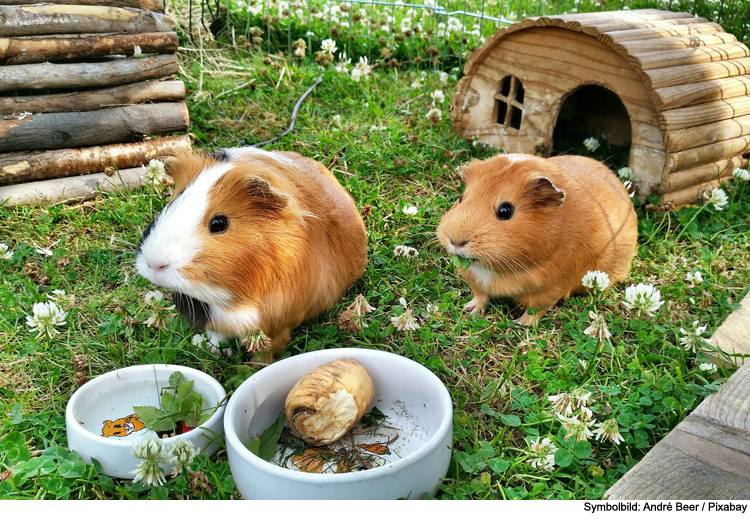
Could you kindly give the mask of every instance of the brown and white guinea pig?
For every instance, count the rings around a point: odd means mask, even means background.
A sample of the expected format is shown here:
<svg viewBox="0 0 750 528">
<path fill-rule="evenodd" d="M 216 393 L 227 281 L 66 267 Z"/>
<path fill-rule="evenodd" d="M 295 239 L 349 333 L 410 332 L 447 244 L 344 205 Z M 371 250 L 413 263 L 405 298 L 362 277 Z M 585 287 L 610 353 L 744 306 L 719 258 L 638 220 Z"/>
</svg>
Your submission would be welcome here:
<svg viewBox="0 0 750 528">
<path fill-rule="evenodd" d="M 484 161 L 473 161 L 460 170 L 466 185 L 464 193 L 441 220 L 437 230 L 438 239 L 451 255 L 457 255 L 472 260 L 467 270 L 459 269 L 459 273 L 470 285 L 474 298 L 463 307 L 473 314 L 482 311 L 491 296 L 511 297 L 527 310 L 515 323 L 536 325 L 547 310 L 561 299 L 588 291 L 582 285 L 582 278 L 589 271 L 599 270 L 607 273 L 612 283 L 626 278 L 636 251 L 637 219 L 630 197 L 623 185 L 605 165 L 593 159 L 577 156 L 562 156 L 546 159 L 524 154 L 496 155 Z M 536 310 L 534 316 L 528 313 L 529 308 Z"/>
<path fill-rule="evenodd" d="M 175 180 L 174 197 L 144 232 L 138 247 L 136 262 L 138 272 L 153 283 L 173 290 L 173 299 L 180 312 L 196 327 L 205 328 L 213 345 L 228 337 L 242 338 L 260 329 L 272 340 L 266 351 L 278 351 L 288 342 L 291 330 L 302 322 L 333 306 L 344 291 L 360 277 L 366 264 L 366 235 L 364 223 L 351 197 L 328 170 L 318 162 L 290 152 L 267 151 L 254 148 L 221 149 L 216 155 L 199 155 L 184 151 L 166 162 L 167 173 Z"/>
</svg>

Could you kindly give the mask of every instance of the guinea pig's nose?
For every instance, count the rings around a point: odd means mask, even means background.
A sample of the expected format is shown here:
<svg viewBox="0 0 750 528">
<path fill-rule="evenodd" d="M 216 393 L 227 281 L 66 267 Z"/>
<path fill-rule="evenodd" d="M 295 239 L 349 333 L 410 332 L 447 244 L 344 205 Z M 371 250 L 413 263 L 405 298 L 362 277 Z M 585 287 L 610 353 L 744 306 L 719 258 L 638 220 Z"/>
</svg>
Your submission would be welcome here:
<svg viewBox="0 0 750 528">
<path fill-rule="evenodd" d="M 162 271 L 168 268 L 169 264 L 163 261 L 158 261 L 154 263 L 150 262 L 147 261 L 149 267 L 153 270 L 158 271 Z"/>
<path fill-rule="evenodd" d="M 467 243 L 467 240 L 461 240 L 457 242 L 455 241 L 451 238 L 450 241 L 453 246 L 457 249 L 464 247 Z"/>
</svg>

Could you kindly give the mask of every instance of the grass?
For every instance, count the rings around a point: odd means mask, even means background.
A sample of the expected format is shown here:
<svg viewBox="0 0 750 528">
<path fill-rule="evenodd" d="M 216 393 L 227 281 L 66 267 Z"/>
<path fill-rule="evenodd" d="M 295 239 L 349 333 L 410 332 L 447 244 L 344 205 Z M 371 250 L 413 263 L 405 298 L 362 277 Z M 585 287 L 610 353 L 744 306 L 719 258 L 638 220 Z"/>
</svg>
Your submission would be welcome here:
<svg viewBox="0 0 750 528">
<path fill-rule="evenodd" d="M 272 146 L 317 159 L 332 170 L 366 216 L 369 262 L 363 275 L 330 311 L 296 329 L 283 357 L 323 348 L 371 347 L 403 355 L 428 367 L 447 385 L 454 403 L 454 458 L 437 498 L 598 498 L 725 379 L 732 371 L 722 369 L 711 377 L 698 367 L 707 357 L 679 346 L 680 328 L 690 329 L 696 320 L 713 332 L 748 290 L 750 267 L 747 259 L 750 189 L 743 183 L 728 183 L 729 204 L 721 211 L 691 206 L 664 214 L 639 205 L 639 246 L 628 283 L 612 285 L 600 297 L 573 297 L 550 310 L 537 329 L 511 323 L 520 313 L 510 300 L 496 299 L 483 317 L 470 317 L 460 309 L 471 295 L 434 236 L 440 217 L 461 194 L 462 184 L 455 168 L 473 158 L 486 158 L 494 152 L 452 134 L 448 117 L 449 97 L 441 104 L 442 120 L 435 126 L 426 119 L 431 93 L 440 88 L 450 95 L 456 83 L 455 73 L 443 86 L 436 72 L 382 68 L 361 84 L 328 69 L 322 84 L 302 108 L 295 131 Z M 173 363 L 198 368 L 215 376 L 230 391 L 260 367 L 238 349 L 232 356 L 216 355 L 190 342 L 197 332 L 178 316 L 161 329 L 144 324 L 152 314 L 144 295 L 154 287 L 134 272 L 134 253 L 141 232 L 169 200 L 170 189 L 150 187 L 120 195 L 107 195 L 75 206 L 21 207 L 0 210 L 0 240 L 14 252 L 0 266 L 0 498 L 238 498 L 223 449 L 213 459 L 196 458 L 192 476 L 182 475 L 157 488 L 108 478 L 67 450 L 63 409 L 76 386 L 72 355 L 86 355 L 89 378 L 119 367 L 145 363 Z M 206 46 L 200 53 L 184 53 L 181 60 L 196 145 L 209 149 L 253 143 L 273 137 L 286 128 L 295 99 L 321 74 L 316 66 L 247 51 Z M 577 389 L 592 393 L 587 404 L 596 420 L 616 419 L 624 440 L 618 445 L 605 441 L 568 439 L 547 397 Z M 65 323 L 54 338 L 37 338 L 26 325 L 26 316 L 56 288 L 76 296 Z M 652 317 L 639 318 L 622 306 L 626 286 L 641 282 L 656 286 L 665 302 Z M 366 317 L 367 327 L 356 333 L 338 328 L 338 315 L 361 293 L 377 309 Z M 552 473 L 530 464 L 529 445 L 538 438 L 549 438 L 558 448 Z M 584 334 L 592 308 L 605 317 L 613 337 L 601 342 Z M 401 296 L 422 322 L 414 332 L 397 331 L 389 318 L 401 314 Z M 393 254 L 398 244 L 414 247 L 419 255 L 411 260 Z M 686 272 L 701 271 L 704 281 L 694 287 L 686 279 Z M 405 205 L 419 208 L 414 217 L 403 213 Z M 437 305 L 438 313 L 428 314 L 427 304 Z M 51 256 L 41 255 L 36 248 L 49 248 Z"/>
</svg>

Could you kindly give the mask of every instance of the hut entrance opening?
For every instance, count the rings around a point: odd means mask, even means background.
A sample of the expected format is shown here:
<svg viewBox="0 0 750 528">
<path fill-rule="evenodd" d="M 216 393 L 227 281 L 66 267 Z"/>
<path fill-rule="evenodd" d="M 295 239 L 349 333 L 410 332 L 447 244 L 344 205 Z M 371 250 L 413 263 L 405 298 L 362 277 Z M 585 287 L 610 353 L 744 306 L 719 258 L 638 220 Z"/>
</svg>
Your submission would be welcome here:
<svg viewBox="0 0 750 528">
<path fill-rule="evenodd" d="M 586 85 L 578 88 L 564 97 L 562 102 L 553 134 L 552 155 L 573 154 L 583 154 L 602 159 L 614 170 L 628 165 L 632 135 L 631 123 L 625 106 L 616 93 L 597 85 Z M 583 143 L 589 136 L 599 139 L 600 146 L 595 152 L 588 152 Z"/>
</svg>

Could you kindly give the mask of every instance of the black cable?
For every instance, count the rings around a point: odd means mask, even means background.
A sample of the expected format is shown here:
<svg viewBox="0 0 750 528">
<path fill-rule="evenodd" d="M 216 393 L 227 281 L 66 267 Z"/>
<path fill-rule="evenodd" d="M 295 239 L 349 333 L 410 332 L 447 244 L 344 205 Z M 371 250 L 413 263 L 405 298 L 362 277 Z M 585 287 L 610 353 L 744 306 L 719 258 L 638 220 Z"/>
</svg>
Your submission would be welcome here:
<svg viewBox="0 0 750 528">
<path fill-rule="evenodd" d="M 321 75 L 315 82 L 300 98 L 295 105 L 292 113 L 292 117 L 290 125 L 286 131 L 279 135 L 269 140 L 252 145 L 252 147 L 260 147 L 276 141 L 290 133 L 294 128 L 298 113 L 301 106 L 304 101 L 317 86 L 322 83 L 323 79 Z M 242 146 L 247 146 L 248 142 L 244 142 Z"/>
</svg>

